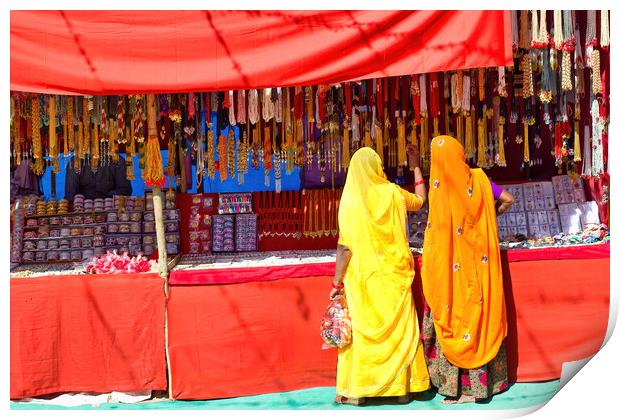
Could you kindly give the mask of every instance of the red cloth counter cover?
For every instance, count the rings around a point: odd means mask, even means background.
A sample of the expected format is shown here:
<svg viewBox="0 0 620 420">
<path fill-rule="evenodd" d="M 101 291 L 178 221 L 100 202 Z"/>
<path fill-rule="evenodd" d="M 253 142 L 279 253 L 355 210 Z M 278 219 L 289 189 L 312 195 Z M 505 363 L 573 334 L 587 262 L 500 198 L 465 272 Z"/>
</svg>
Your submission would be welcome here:
<svg viewBox="0 0 620 420">
<path fill-rule="evenodd" d="M 116 275 L 74 275 L 27 278 L 12 278 L 10 285 L 10 399 L 16 399 L 60 392 L 98 392 L 152 390 L 163 390 L 167 388 L 165 357 L 164 318 L 165 305 L 164 282 L 157 274 L 120 274 Z"/>
<path fill-rule="evenodd" d="M 180 285 L 199 284 L 203 285 L 210 284 L 227 284 L 268 281 L 276 280 L 286 278 L 294 278 L 324 276 L 333 276 L 335 272 L 335 262 L 323 263 L 254 267 L 225 268 L 198 270 L 186 270 L 174 271 L 170 273 L 169 282 L 170 285 Z"/>
<path fill-rule="evenodd" d="M 322 276 L 310 275 L 307 267 L 296 267 L 296 277 L 301 274 L 308 277 L 262 281 L 250 271 L 273 277 L 275 272 L 262 272 L 258 268 L 244 269 L 249 282 L 234 284 L 171 286 L 168 305 L 169 337 L 173 397 L 181 399 L 209 399 L 283 391 L 320 386 L 335 386 L 336 352 L 321 350 L 322 342 L 319 335 L 320 320 L 326 307 L 334 268 L 333 263 L 315 265 L 330 272 Z M 581 252 L 582 259 L 508 261 L 511 252 L 503 253 L 503 262 L 509 333 L 506 339 L 510 380 L 520 382 L 550 380 L 560 378 L 562 363 L 588 357 L 599 349 L 606 333 L 609 307 L 609 249 L 607 245 L 587 247 L 593 252 Z M 413 288 L 419 318 L 423 305 L 423 297 L 419 272 L 420 259 L 416 258 L 417 272 Z M 237 280 L 243 275 L 241 271 L 228 270 Z"/>
<path fill-rule="evenodd" d="M 608 259 L 610 255 L 610 243 L 586 245 L 551 248 L 527 249 L 516 249 L 505 251 L 509 262 L 526 261 L 557 260 L 576 259 Z"/>
<path fill-rule="evenodd" d="M 350 80 L 482 67 L 513 65 L 510 12 L 498 10 L 406 11 L 233 11 L 167 10 L 163 11 L 101 10 L 68 10 L 62 11 L 12 10 L 10 22 L 10 60 L 11 90 L 43 93 L 100 95 L 113 94 L 208 91 L 337 83 Z"/>
<path fill-rule="evenodd" d="M 269 393 L 322 386 L 334 386 L 336 350 L 321 350 L 322 340 L 319 334 L 319 326 L 329 298 L 330 283 L 326 277 L 308 277 L 301 279 L 283 279 L 276 281 L 210 286 L 171 286 L 168 304 L 169 344 L 172 397 L 178 399 L 205 399 Z"/>
</svg>

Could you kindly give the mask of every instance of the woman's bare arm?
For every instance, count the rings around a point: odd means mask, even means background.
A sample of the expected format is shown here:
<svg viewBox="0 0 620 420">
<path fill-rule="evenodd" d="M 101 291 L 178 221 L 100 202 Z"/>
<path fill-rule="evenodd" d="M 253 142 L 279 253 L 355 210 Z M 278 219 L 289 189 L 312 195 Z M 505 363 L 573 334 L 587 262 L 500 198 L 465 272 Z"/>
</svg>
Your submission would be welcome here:
<svg viewBox="0 0 620 420">
<path fill-rule="evenodd" d="M 503 190 L 496 204 L 497 214 L 500 215 L 504 213 L 510 209 L 514 202 L 514 198 L 512 194 L 506 190 Z"/>
<path fill-rule="evenodd" d="M 336 270 L 333 282 L 333 285 L 340 286 L 343 282 L 344 276 L 352 256 L 351 252 L 345 245 L 338 244 L 337 248 L 336 261 Z M 332 288 L 329 297 L 333 299 L 337 295 L 342 293 L 343 288 Z"/>
</svg>

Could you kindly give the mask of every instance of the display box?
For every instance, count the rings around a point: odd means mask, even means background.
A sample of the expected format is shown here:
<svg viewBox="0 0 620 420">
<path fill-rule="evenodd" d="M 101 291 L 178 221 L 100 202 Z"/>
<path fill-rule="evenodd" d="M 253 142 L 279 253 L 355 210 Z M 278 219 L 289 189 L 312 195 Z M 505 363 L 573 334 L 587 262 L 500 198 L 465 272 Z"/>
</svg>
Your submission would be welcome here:
<svg viewBox="0 0 620 420">
<path fill-rule="evenodd" d="M 568 204 L 560 204 L 559 207 L 560 219 L 562 230 L 565 234 L 574 234 L 579 232 L 582 230 L 581 221 L 581 211 L 577 203 L 572 203 Z"/>
<path fill-rule="evenodd" d="M 578 204 L 580 212 L 580 220 L 582 227 L 584 227 L 590 224 L 600 224 L 600 221 L 597 202 L 591 201 L 590 202 L 586 202 Z"/>
<path fill-rule="evenodd" d="M 228 194 L 219 194 L 219 201 L 218 214 L 237 214 L 252 213 L 252 193 L 232 193 Z"/>
<path fill-rule="evenodd" d="M 239 214 L 235 216 L 235 221 L 236 251 L 256 251 L 258 247 L 257 236 L 257 214 Z"/>
</svg>

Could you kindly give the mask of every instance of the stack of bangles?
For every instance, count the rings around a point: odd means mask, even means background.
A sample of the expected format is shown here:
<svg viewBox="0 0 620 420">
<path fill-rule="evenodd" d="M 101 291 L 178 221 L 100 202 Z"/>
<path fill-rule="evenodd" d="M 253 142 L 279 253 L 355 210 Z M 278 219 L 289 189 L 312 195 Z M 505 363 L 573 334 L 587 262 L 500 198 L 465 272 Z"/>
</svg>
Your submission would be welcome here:
<svg viewBox="0 0 620 420">
<path fill-rule="evenodd" d="M 425 183 L 424 179 L 422 179 L 420 180 L 416 182 L 415 181 L 414 187 L 417 187 L 419 185 L 424 185 Z"/>
<path fill-rule="evenodd" d="M 342 283 L 336 284 L 333 280 L 332 283 L 332 287 L 335 289 L 340 290 L 344 288 L 344 283 Z"/>
</svg>

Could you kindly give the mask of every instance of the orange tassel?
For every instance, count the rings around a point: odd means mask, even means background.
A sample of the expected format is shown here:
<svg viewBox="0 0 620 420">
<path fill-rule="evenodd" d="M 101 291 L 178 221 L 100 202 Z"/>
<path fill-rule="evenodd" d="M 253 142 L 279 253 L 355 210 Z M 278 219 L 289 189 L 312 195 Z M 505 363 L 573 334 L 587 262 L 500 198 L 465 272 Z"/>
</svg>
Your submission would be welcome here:
<svg viewBox="0 0 620 420">
<path fill-rule="evenodd" d="M 147 94 L 147 115 L 148 141 L 146 147 L 146 158 L 144 174 L 144 178 L 146 186 L 163 186 L 166 181 L 163 171 L 163 164 L 161 156 L 161 152 L 157 132 L 156 121 L 155 98 L 153 94 Z"/>
</svg>

